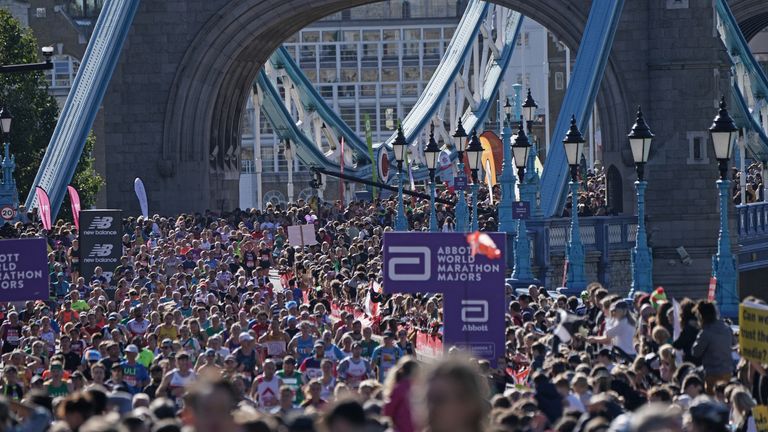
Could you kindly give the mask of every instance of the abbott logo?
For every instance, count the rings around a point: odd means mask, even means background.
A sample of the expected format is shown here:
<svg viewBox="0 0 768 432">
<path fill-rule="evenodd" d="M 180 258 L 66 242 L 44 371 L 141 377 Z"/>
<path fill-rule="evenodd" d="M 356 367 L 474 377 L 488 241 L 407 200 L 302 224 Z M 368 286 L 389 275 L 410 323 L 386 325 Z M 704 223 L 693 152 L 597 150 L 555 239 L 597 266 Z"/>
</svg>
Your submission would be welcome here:
<svg viewBox="0 0 768 432">
<path fill-rule="evenodd" d="M 461 300 L 461 317 L 463 322 L 468 323 L 487 323 L 489 316 L 489 305 L 488 301 L 482 300 Z"/>
<path fill-rule="evenodd" d="M 390 257 L 387 266 L 389 279 L 393 281 L 428 281 L 431 277 L 431 252 L 430 248 L 421 246 L 391 246 L 387 248 L 388 254 L 407 255 L 405 256 Z M 407 272 L 399 267 L 404 265 L 411 266 L 417 265 L 421 267 L 415 272 L 412 270 Z"/>
<path fill-rule="evenodd" d="M 110 255 L 114 246 L 110 244 L 95 244 L 94 247 L 89 254 L 89 257 L 105 257 Z"/>
<path fill-rule="evenodd" d="M 113 217 L 107 216 L 96 216 L 91 222 L 89 226 L 88 230 L 104 230 L 110 228 L 114 219 Z"/>
</svg>

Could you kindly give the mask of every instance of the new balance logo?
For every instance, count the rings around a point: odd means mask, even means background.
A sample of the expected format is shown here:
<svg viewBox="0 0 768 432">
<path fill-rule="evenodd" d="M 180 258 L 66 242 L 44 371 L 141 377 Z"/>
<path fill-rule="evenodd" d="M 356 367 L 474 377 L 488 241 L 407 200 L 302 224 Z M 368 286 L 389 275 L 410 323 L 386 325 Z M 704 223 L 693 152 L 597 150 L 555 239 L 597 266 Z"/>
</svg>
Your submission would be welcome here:
<svg viewBox="0 0 768 432">
<path fill-rule="evenodd" d="M 95 244 L 93 249 L 91 251 L 88 256 L 91 257 L 104 257 L 108 256 L 112 253 L 113 245 L 109 244 Z"/>
<path fill-rule="evenodd" d="M 114 219 L 113 217 L 109 216 L 96 216 L 91 222 L 87 230 L 104 230 L 110 228 Z"/>
</svg>

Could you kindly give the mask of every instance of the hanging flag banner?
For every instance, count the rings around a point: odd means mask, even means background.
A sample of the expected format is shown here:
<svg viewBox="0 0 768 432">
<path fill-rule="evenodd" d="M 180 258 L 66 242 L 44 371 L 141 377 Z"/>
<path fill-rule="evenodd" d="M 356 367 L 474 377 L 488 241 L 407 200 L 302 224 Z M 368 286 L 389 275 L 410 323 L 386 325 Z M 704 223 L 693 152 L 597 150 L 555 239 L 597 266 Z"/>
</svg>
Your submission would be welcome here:
<svg viewBox="0 0 768 432">
<path fill-rule="evenodd" d="M 371 124 L 369 115 L 365 113 L 364 117 L 365 135 L 369 156 L 372 162 L 375 161 L 373 146 L 373 140 Z M 387 127 L 391 129 L 394 128 L 393 113 L 393 109 L 389 108 L 387 110 Z M 377 164 L 372 163 L 372 179 L 374 183 L 378 183 L 378 179 Z M 372 188 L 373 198 L 375 200 L 377 196 L 377 191 L 375 187 Z M 387 174 L 382 168 L 382 178 L 386 179 Z M 386 152 L 382 152 L 384 156 L 388 163 L 388 159 L 386 156 Z M 393 127 L 389 127 L 391 121 Z"/>
<path fill-rule="evenodd" d="M 115 268 L 119 265 L 122 254 L 122 210 L 84 210 L 79 213 L 82 229 L 79 231 L 81 274 L 86 280 L 90 280 L 97 266 L 102 268 L 105 277 L 111 280 Z"/>
<path fill-rule="evenodd" d="M 73 221 L 79 232 L 79 214 L 81 209 L 81 205 L 79 195 L 77 191 L 73 186 L 69 185 L 67 188 L 70 200 L 72 213 L 73 217 Z"/>
<path fill-rule="evenodd" d="M 45 300 L 49 299 L 49 286 L 47 248 L 47 244 L 44 238 L 29 238 L 25 239 L 0 240 L 0 302 L 12 301 Z"/>
<path fill-rule="evenodd" d="M 146 192 L 143 182 L 138 176 L 134 181 L 134 189 L 140 205 L 142 214 L 144 218 L 148 218 L 148 204 Z"/>
<path fill-rule="evenodd" d="M 447 347 L 455 346 L 465 349 L 473 356 L 489 360 L 494 367 L 505 352 L 505 236 L 501 233 L 481 233 L 488 236 L 487 245 L 495 244 L 493 253 L 481 251 L 473 256 L 473 247 L 464 233 L 386 232 L 384 236 L 384 280 L 383 287 L 386 293 L 442 293 L 444 300 L 444 331 L 443 342 Z"/>
<path fill-rule="evenodd" d="M 711 277 L 710 280 L 708 288 L 707 300 L 711 302 L 715 301 L 717 283 L 717 279 L 715 277 Z"/>
<path fill-rule="evenodd" d="M 38 204 L 38 210 L 41 221 L 44 229 L 50 231 L 52 226 L 51 221 L 51 212 L 50 201 L 47 193 L 42 187 L 38 186 L 36 188 L 36 196 Z"/>
</svg>

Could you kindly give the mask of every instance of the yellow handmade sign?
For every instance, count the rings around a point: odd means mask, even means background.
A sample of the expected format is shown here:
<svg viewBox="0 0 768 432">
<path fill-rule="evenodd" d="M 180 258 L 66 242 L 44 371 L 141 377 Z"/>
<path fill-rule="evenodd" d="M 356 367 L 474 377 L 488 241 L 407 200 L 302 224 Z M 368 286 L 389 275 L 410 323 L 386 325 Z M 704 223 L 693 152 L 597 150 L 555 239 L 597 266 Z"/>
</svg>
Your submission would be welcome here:
<svg viewBox="0 0 768 432">
<path fill-rule="evenodd" d="M 768 431 L 768 406 L 764 405 L 758 405 L 753 408 L 752 411 L 755 420 L 756 426 L 757 431 L 762 432 Z"/>
<path fill-rule="evenodd" d="M 742 356 L 750 360 L 760 363 L 768 363 L 768 330 L 768 306 L 750 302 L 743 302 L 739 307 L 739 345 Z"/>
</svg>

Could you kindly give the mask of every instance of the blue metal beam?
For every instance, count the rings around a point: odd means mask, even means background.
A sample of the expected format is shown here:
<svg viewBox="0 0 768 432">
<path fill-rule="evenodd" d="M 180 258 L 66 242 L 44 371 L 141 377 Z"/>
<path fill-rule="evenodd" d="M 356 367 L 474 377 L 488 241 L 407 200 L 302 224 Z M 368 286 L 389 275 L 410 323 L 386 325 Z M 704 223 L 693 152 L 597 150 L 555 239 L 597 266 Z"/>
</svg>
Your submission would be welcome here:
<svg viewBox="0 0 768 432">
<path fill-rule="evenodd" d="M 73 177 L 87 138 L 116 66 L 125 40 L 139 4 L 139 0 L 110 0 L 105 3 L 96 24 L 80 67 L 66 101 L 37 174 L 26 201 L 26 207 L 30 209 L 36 206 L 35 193 L 35 186 L 41 186 L 49 195 L 51 203 L 51 216 L 54 220 L 64 199 L 67 185 Z"/>
<path fill-rule="evenodd" d="M 575 114 L 580 130 L 586 129 L 596 97 L 607 63 L 610 51 L 624 4 L 624 0 L 594 0 L 579 48 L 574 68 L 553 134 L 551 142 L 553 143 L 548 154 L 541 179 L 541 203 L 545 217 L 561 215 L 566 196 L 565 189 L 568 179 L 567 162 L 563 146 L 560 144 L 566 134 L 571 116 Z"/>
<path fill-rule="evenodd" d="M 735 18 L 732 13 L 726 0 L 716 0 L 715 7 L 718 19 L 718 33 L 734 66 L 734 81 L 732 89 L 732 99 L 738 109 L 734 117 L 738 126 L 755 131 L 757 134 L 758 140 L 747 140 L 748 148 L 755 158 L 761 161 L 768 161 L 768 135 L 761 122 L 759 107 L 768 103 L 768 79 L 764 71 L 752 54 L 748 43 L 742 33 Z M 748 88 L 742 88 L 736 65 L 740 65 L 746 73 Z M 757 102 L 756 106 L 749 106 L 747 95 Z"/>
</svg>

